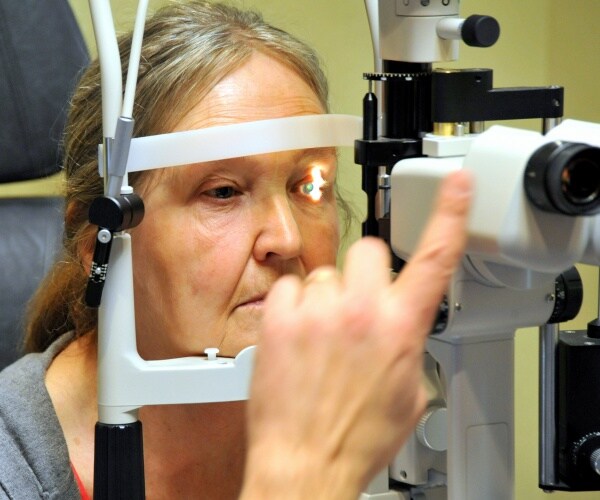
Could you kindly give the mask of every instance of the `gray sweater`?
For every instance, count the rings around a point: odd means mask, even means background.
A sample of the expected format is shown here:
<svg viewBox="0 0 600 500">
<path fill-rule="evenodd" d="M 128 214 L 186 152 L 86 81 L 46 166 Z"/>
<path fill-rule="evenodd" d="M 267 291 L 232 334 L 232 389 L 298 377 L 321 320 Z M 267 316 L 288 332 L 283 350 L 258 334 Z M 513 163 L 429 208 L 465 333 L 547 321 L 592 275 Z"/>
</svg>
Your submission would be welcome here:
<svg viewBox="0 0 600 500">
<path fill-rule="evenodd" d="M 81 498 L 70 464 L 66 442 L 55 411 L 44 383 L 45 373 L 52 360 L 69 342 L 72 336 L 68 334 L 58 339 L 44 353 L 27 355 L 0 373 L 0 499 L 28 500 L 38 498 L 68 500 Z"/>
</svg>

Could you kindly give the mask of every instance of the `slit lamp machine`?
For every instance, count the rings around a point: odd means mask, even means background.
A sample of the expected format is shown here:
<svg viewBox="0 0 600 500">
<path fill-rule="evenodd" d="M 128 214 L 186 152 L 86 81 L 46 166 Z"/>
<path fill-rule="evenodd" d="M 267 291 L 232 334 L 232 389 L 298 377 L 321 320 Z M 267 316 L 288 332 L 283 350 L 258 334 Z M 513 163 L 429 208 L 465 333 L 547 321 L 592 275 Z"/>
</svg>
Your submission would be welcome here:
<svg viewBox="0 0 600 500">
<path fill-rule="evenodd" d="M 138 499 L 145 498 L 141 424 L 137 412 L 143 405 L 222 402 L 247 399 L 255 347 L 244 348 L 235 359 L 219 357 L 216 349 L 206 349 L 205 356 L 154 361 L 142 360 L 136 348 L 130 229 L 143 221 L 143 202 L 127 183 L 127 172 L 279 151 L 330 146 L 354 146 L 355 162 L 362 167 L 362 188 L 367 193 L 368 211 L 362 234 L 383 237 L 394 254 L 394 272 L 409 258 L 430 211 L 437 187 L 446 174 L 463 168 L 473 172 L 476 188 L 469 224 L 467 252 L 441 306 L 424 355 L 430 403 L 416 430 L 388 468 L 373 480 L 360 500 L 513 500 L 514 494 L 514 331 L 520 327 L 540 326 L 540 487 L 546 491 L 600 491 L 600 421 L 592 410 L 600 407 L 600 385 L 587 383 L 600 377 L 600 322 L 593 318 L 585 331 L 559 331 L 558 324 L 575 317 L 582 303 L 582 283 L 574 263 L 600 264 L 600 124 L 563 119 L 564 90 L 560 87 L 493 88 L 493 70 L 480 68 L 459 70 L 433 69 L 433 64 L 457 59 L 460 41 L 479 47 L 493 46 L 500 34 L 499 22 L 488 16 L 459 17 L 459 0 L 365 0 L 375 59 L 374 71 L 362 75 L 369 82 L 361 118 L 342 115 L 306 116 L 244 123 L 133 139 L 133 103 L 148 0 L 139 1 L 125 88 L 122 88 L 121 64 L 109 0 L 89 0 L 101 66 L 103 109 L 103 143 L 99 148 L 99 169 L 105 183 L 105 195 L 93 201 L 88 219 L 99 228 L 85 301 L 98 309 L 98 419 L 95 448 L 94 499 Z M 540 118 L 541 133 L 495 125 L 486 130 L 485 121 Z"/>
</svg>

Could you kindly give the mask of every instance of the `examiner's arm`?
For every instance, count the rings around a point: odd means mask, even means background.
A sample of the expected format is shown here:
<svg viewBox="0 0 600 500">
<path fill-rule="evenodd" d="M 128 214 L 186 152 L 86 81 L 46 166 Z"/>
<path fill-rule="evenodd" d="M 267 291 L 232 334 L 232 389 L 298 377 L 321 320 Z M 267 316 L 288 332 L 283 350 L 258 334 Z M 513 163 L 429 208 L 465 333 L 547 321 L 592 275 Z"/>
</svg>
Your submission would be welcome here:
<svg viewBox="0 0 600 500">
<path fill-rule="evenodd" d="M 436 210 L 425 231 L 418 249 L 395 282 L 390 282 L 388 249 L 378 239 L 366 238 L 353 245 L 347 255 L 342 275 L 331 268 L 318 268 L 303 282 L 289 275 L 276 283 L 267 299 L 263 335 L 259 343 L 248 411 L 249 445 L 243 499 L 355 499 L 375 473 L 389 462 L 412 430 L 425 407 L 426 397 L 422 383 L 422 357 L 427 337 L 439 304 L 464 250 L 466 222 L 473 184 L 468 174 L 462 171 L 448 177 L 441 188 Z"/>
</svg>

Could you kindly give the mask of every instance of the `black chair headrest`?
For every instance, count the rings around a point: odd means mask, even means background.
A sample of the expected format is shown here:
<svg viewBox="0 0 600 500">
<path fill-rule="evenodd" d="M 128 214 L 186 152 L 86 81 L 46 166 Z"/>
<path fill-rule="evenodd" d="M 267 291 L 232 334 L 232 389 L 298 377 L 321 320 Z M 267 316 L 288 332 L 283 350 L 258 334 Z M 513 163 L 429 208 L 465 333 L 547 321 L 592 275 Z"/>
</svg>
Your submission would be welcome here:
<svg viewBox="0 0 600 500">
<path fill-rule="evenodd" d="M 58 171 L 61 163 L 59 145 L 65 122 L 69 99 L 82 70 L 89 62 L 86 46 L 67 0 L 40 1 L 36 0 L 0 0 L 0 182 L 10 182 L 43 177 Z"/>
</svg>

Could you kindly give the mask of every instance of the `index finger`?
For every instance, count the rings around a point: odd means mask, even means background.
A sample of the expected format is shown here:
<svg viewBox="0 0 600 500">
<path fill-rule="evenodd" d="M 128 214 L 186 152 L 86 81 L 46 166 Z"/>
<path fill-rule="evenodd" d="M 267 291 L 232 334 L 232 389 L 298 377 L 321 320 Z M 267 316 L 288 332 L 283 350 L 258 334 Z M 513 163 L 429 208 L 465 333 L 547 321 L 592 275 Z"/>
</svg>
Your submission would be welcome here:
<svg viewBox="0 0 600 500">
<path fill-rule="evenodd" d="M 465 248 L 467 237 L 466 227 L 472 192 L 473 183 L 471 174 L 463 170 L 449 174 L 441 184 L 435 208 L 423 233 L 414 254 L 406 265 L 393 285 L 393 290 L 402 296 L 404 303 L 415 313 L 420 313 L 423 321 L 428 321 L 434 314 L 448 286 L 450 279 L 462 257 Z"/>
</svg>

